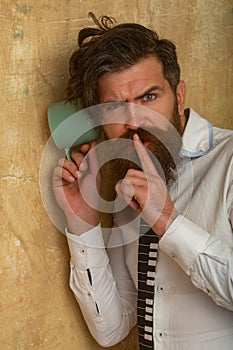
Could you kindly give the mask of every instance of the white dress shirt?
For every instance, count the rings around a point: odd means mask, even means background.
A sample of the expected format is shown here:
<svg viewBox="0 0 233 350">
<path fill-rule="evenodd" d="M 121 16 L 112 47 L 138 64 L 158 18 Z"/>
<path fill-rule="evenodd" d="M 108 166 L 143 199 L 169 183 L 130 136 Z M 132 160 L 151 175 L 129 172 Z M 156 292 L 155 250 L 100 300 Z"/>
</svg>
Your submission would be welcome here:
<svg viewBox="0 0 233 350">
<path fill-rule="evenodd" d="M 154 310 L 154 341 L 156 350 L 172 349 L 177 350 L 231 350 L 233 345 L 233 207 L 233 131 L 215 128 L 190 108 L 189 118 L 183 137 L 183 147 L 181 153 L 184 159 L 192 159 L 179 176 L 180 188 L 172 187 L 170 193 L 180 214 L 162 237 L 159 244 L 159 257 L 157 262 Z M 71 255 L 71 264 L 70 285 L 79 304 L 90 331 L 95 339 L 103 346 L 111 346 L 121 341 L 129 332 L 136 323 L 137 285 L 138 219 L 132 220 L 130 225 L 123 225 L 133 213 L 128 208 L 115 217 L 116 228 L 110 241 L 117 245 L 113 248 L 105 249 L 100 225 L 78 237 L 66 231 Z"/>
</svg>

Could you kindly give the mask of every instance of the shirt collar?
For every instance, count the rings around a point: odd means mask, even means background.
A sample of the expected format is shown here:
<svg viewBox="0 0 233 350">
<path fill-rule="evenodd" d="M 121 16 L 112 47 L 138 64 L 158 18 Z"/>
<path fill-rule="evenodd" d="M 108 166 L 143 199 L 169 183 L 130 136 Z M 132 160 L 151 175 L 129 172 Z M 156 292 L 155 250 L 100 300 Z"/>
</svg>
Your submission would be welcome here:
<svg viewBox="0 0 233 350">
<path fill-rule="evenodd" d="M 200 116 L 197 112 L 190 108 L 189 111 L 189 117 L 182 137 L 183 145 L 179 155 L 194 158 L 199 157 L 204 155 L 211 151 L 214 147 L 213 134 L 213 128 L 212 124 L 205 119 Z"/>
</svg>

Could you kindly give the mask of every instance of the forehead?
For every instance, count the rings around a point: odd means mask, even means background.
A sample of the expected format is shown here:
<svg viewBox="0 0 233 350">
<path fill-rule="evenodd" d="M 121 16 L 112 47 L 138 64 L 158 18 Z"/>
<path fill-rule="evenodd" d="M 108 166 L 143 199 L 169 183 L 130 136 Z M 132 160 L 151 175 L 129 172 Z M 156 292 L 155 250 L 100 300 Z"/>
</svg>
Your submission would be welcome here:
<svg viewBox="0 0 233 350">
<path fill-rule="evenodd" d="M 169 83 L 164 79 L 162 65 L 155 57 L 150 57 L 143 60 L 129 68 L 123 70 L 115 73 L 106 74 L 101 77 L 98 82 L 98 89 L 100 98 L 100 102 L 113 101 L 125 101 L 133 98 L 141 94 L 149 88 L 154 85 L 163 87 L 163 86 Z"/>
</svg>

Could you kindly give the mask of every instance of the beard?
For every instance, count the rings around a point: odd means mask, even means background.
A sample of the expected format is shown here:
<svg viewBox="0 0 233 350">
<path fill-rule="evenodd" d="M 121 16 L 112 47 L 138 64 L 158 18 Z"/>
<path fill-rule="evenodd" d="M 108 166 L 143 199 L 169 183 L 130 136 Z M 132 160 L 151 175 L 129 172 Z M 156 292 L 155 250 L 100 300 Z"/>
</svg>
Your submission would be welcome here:
<svg viewBox="0 0 233 350">
<path fill-rule="evenodd" d="M 146 142 L 148 145 L 146 148 L 151 159 L 159 175 L 168 186 L 175 180 L 175 174 L 176 166 L 180 160 L 179 153 L 182 145 L 181 134 L 182 134 L 179 113 L 178 115 L 177 103 L 175 103 L 170 123 L 168 123 L 168 130 L 165 131 L 158 128 L 142 128 L 140 127 L 136 130 L 129 130 L 119 138 L 113 139 L 108 151 L 112 158 L 108 163 L 110 170 L 114 188 L 118 181 L 124 178 L 128 170 L 131 169 L 139 170 L 143 171 L 140 161 L 134 146 L 133 135 L 137 133 L 142 142 Z M 105 138 L 108 139 L 108 138 L 105 132 Z"/>
</svg>

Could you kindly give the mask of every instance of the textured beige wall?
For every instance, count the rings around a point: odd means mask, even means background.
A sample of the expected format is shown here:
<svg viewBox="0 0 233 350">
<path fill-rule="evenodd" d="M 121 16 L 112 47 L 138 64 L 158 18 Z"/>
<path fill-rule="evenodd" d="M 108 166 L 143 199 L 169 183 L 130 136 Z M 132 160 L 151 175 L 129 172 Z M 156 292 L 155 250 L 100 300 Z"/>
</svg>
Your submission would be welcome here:
<svg viewBox="0 0 233 350">
<path fill-rule="evenodd" d="M 108 14 L 114 16 L 121 21 L 137 21 L 155 28 L 164 37 L 171 39 L 177 44 L 184 78 L 187 82 L 188 90 L 187 104 L 191 105 L 217 125 L 232 129 L 232 79 L 233 75 L 232 64 L 232 1 L 224 0 L 133 0 L 127 1 L 97 0 L 46 0 L 42 1 L 30 0 L 21 1 L 1 0 L 0 7 L 0 100 L 1 112 L 0 135 L 1 139 L 0 188 L 0 278 L 0 348 L 4 350 L 46 349 L 69 350 L 94 350 L 101 349 L 89 334 L 78 307 L 68 286 L 69 256 L 65 238 L 54 227 L 47 216 L 41 201 L 38 182 L 40 159 L 49 134 L 46 118 L 47 105 L 61 99 L 68 74 L 68 59 L 76 41 L 78 30 L 91 22 L 87 15 L 90 10 L 97 14 Z M 128 338 L 113 349 L 136 349 L 136 330 Z"/>
</svg>

